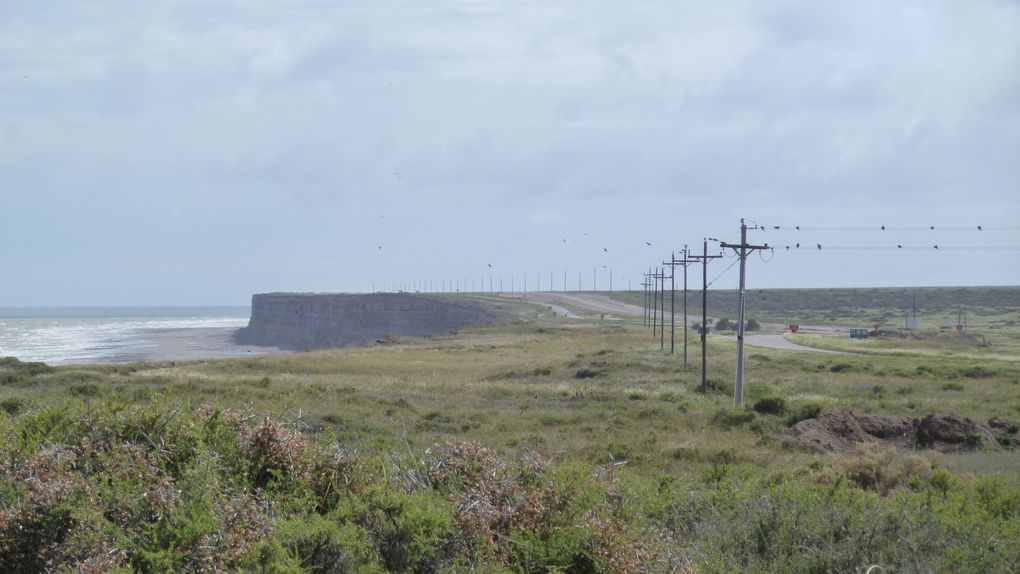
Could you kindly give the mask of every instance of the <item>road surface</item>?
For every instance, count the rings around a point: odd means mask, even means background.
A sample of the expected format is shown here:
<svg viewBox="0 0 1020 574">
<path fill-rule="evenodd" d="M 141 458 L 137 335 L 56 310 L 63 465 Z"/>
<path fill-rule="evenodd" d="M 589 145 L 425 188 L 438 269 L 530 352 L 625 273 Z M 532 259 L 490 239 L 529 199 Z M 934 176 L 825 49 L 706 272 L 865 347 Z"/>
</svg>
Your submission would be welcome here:
<svg viewBox="0 0 1020 574">
<path fill-rule="evenodd" d="M 569 311 L 565 306 L 591 311 L 599 314 L 604 313 L 611 316 L 632 318 L 645 315 L 643 307 L 620 302 L 605 295 L 590 293 L 568 293 L 539 292 L 522 294 L 508 294 L 504 296 L 547 306 L 561 316 L 579 318 L 579 316 Z M 820 349 L 797 344 L 786 340 L 782 334 L 755 334 L 744 336 L 747 345 L 774 349 L 829 354 L 848 354 L 842 352 Z M 801 331 L 823 333 L 839 332 L 842 328 L 823 326 L 801 326 Z M 782 330 L 785 326 L 768 324 L 766 328 Z"/>
<path fill-rule="evenodd" d="M 755 334 L 753 335 L 745 335 L 745 344 L 749 346 L 765 347 L 767 348 L 829 354 L 844 355 L 849 353 L 815 348 L 801 345 L 786 340 L 782 334 Z"/>
</svg>

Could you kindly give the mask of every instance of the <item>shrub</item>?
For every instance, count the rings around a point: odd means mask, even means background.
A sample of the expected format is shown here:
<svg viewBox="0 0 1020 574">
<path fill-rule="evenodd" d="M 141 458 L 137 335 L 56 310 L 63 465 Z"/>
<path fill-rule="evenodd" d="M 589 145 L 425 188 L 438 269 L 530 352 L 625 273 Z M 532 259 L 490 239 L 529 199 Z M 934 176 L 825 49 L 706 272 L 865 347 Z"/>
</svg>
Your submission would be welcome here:
<svg viewBox="0 0 1020 574">
<path fill-rule="evenodd" d="M 712 421 L 721 428 L 728 429 L 750 423 L 755 420 L 755 412 L 735 409 L 719 409 L 713 416 Z"/>
<path fill-rule="evenodd" d="M 22 399 L 14 398 L 6 398 L 0 401 L 0 409 L 9 415 L 15 415 L 21 412 L 25 408 L 25 403 Z"/>
<path fill-rule="evenodd" d="M 801 421 L 818 417 L 822 411 L 822 406 L 814 403 L 807 403 L 798 406 L 795 408 L 790 410 L 785 422 L 788 426 L 792 426 Z"/>
<path fill-rule="evenodd" d="M 976 366 L 969 369 L 962 370 L 961 374 L 966 377 L 971 378 L 988 378 L 996 376 L 998 373 L 993 369 L 982 366 Z"/>
<path fill-rule="evenodd" d="M 853 370 L 853 365 L 846 363 L 838 363 L 833 365 L 829 368 L 830 372 L 836 373 L 849 372 Z"/>
<path fill-rule="evenodd" d="M 716 324 L 716 330 L 726 330 L 731 327 L 730 320 L 727 318 L 721 318 Z"/>
<path fill-rule="evenodd" d="M 754 411 L 762 414 L 781 415 L 786 411 L 786 402 L 783 398 L 773 397 L 768 398 L 764 398 L 754 403 L 753 408 Z"/>
<path fill-rule="evenodd" d="M 759 322 L 753 318 L 746 321 L 745 328 L 748 331 L 754 331 L 759 330 L 761 326 Z"/>
</svg>

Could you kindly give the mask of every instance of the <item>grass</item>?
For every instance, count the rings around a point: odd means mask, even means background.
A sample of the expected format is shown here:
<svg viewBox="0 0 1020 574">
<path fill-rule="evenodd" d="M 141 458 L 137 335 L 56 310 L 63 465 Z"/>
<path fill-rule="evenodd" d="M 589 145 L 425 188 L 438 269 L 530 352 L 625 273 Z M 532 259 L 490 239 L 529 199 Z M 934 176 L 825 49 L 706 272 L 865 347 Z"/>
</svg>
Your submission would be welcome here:
<svg viewBox="0 0 1020 574">
<path fill-rule="evenodd" d="M 795 421 L 837 406 L 915 417 L 951 411 L 971 418 L 1020 420 L 1020 370 L 1010 336 L 976 352 L 953 341 L 878 340 L 867 353 L 833 356 L 750 348 L 747 357 L 745 409 L 731 406 L 735 344 L 729 336 L 711 335 L 708 347 L 709 394 L 698 393 L 700 346 L 691 344 L 687 368 L 640 327 L 597 321 L 569 321 L 521 306 L 513 322 L 439 337 L 405 339 L 369 347 L 231 360 L 58 367 L 0 362 L 0 431 L 3 468 L 42 471 L 54 448 L 93 452 L 94 463 L 67 467 L 36 492 L 9 470 L 0 482 L 0 528 L 48 524 L 39 534 L 40 551 L 73 570 L 82 548 L 125 548 L 115 565 L 147 571 L 167 571 L 201 564 L 201 533 L 233 532 L 235 543 L 218 564 L 228 569 L 298 571 L 330 556 L 353 571 L 465 571 L 549 572 L 726 571 L 738 563 L 747 572 L 823 570 L 862 571 L 870 564 L 901 570 L 947 571 L 953 568 L 1005 572 L 1018 568 L 1015 551 L 982 549 L 982 535 L 1020 533 L 1016 451 L 987 451 L 942 457 L 926 453 L 826 455 L 783 449 L 781 438 Z M 156 491 L 157 476 L 181 493 L 134 517 L 117 518 L 93 502 L 93 485 L 112 484 L 111 498 Z M 313 477 L 338 459 L 358 470 L 328 488 L 343 495 L 324 507 L 306 499 L 319 492 Z M 471 473 L 482 468 L 517 488 L 521 498 L 501 499 Z M 4 546 L 0 535 L 0 568 L 34 559 Z M 236 530 L 224 517 L 248 508 L 254 530 Z M 499 522 L 473 512 L 502 505 L 514 520 Z M 141 484 L 120 470 L 128 463 L 153 471 Z M 155 511 L 172 515 L 175 528 L 156 532 Z M 115 444 L 140 449 L 136 462 L 120 460 Z M 517 514 L 528 499 L 546 509 L 529 519 Z M 209 412 L 231 413 L 226 427 L 209 426 Z M 420 478 L 440 466 L 453 474 L 442 480 Z M 796 339 L 838 348 L 843 338 Z M 493 553 L 475 545 L 476 536 L 491 537 Z M 54 513 L 68 505 L 75 511 L 62 519 Z M 26 506 L 51 499 L 56 506 Z"/>
</svg>

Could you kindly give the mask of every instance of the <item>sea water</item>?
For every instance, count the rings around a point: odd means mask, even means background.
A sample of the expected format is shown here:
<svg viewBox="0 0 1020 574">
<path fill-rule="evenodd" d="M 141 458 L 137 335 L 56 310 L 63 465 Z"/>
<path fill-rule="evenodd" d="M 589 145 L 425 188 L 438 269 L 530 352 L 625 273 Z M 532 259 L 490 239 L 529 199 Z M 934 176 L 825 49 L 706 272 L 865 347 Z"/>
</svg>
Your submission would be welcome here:
<svg viewBox="0 0 1020 574">
<path fill-rule="evenodd" d="M 12 356 L 24 361 L 39 361 L 54 364 L 103 362 L 114 357 L 139 352 L 155 345 L 145 337 L 157 331 L 178 329 L 240 328 L 247 324 L 250 311 L 249 306 L 229 306 L 225 307 L 68 307 L 0 308 L 0 357 Z"/>
</svg>

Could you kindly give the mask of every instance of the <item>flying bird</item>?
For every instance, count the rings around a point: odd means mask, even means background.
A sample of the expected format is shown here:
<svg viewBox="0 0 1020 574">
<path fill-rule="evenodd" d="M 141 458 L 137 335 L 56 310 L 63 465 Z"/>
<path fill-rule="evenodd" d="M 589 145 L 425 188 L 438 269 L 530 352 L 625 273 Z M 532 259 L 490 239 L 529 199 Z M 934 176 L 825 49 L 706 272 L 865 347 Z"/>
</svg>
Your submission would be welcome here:
<svg viewBox="0 0 1020 574">
<path fill-rule="evenodd" d="M 884 230 L 886 229 L 884 225 L 882 225 L 881 228 L 881 230 L 885 231 Z"/>
<path fill-rule="evenodd" d="M 604 253 L 605 252 L 608 252 L 608 249 L 607 248 L 603 248 Z"/>
<path fill-rule="evenodd" d="M 936 245 L 938 244 L 934 245 L 934 249 L 937 249 L 935 250 L 939 249 L 938 245 Z"/>
<path fill-rule="evenodd" d="M 489 266 L 487 267 L 492 268 L 492 264 L 491 263 L 487 265 Z"/>
<path fill-rule="evenodd" d="M 646 242 L 648 241 L 645 242 L 647 246 L 651 246 L 653 244 L 650 242 Z"/>
<path fill-rule="evenodd" d="M 378 246 L 378 250 L 381 250 L 383 248 L 380 244 L 380 246 Z"/>
<path fill-rule="evenodd" d="M 982 226 L 980 225 L 978 225 L 977 228 L 980 231 L 982 231 Z"/>
<path fill-rule="evenodd" d="M 820 250 L 821 250 L 822 246 L 820 244 L 816 244 L 817 249 Z"/>
<path fill-rule="evenodd" d="M 897 248 L 902 248 L 902 246 L 903 245 L 899 244 L 898 243 Z"/>
</svg>

